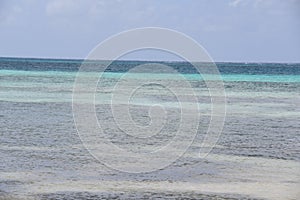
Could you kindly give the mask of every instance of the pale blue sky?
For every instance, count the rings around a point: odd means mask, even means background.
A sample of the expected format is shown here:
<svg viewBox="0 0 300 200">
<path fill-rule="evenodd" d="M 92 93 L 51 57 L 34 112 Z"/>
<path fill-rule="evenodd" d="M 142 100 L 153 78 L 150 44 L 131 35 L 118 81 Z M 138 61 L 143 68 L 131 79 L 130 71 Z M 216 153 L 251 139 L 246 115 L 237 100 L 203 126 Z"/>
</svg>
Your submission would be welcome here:
<svg viewBox="0 0 300 200">
<path fill-rule="evenodd" d="M 173 29 L 184 33 L 192 37 L 204 47 L 215 61 L 229 61 L 284 62 L 300 62 L 300 0 L 180 0 L 155 0 L 151 1 L 133 0 L 73 0 L 0 0 L 0 56 L 33 57 L 78 58 L 83 58 L 100 42 L 108 37 L 121 31 L 133 28 L 149 26 L 155 26 Z M 140 57 L 150 58 L 156 56 L 144 52 Z"/>
</svg>

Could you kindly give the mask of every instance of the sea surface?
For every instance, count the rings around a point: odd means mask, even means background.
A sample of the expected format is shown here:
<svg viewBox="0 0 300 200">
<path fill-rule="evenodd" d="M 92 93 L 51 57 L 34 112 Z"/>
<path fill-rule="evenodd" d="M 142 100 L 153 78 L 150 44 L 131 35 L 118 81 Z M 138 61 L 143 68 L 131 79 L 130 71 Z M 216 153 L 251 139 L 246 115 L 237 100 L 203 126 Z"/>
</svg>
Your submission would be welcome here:
<svg viewBox="0 0 300 200">
<path fill-rule="evenodd" d="M 180 106 L 190 108 L 190 95 L 174 74 L 163 72 L 151 73 L 151 65 L 167 65 L 182 75 L 188 82 L 197 96 L 201 115 L 197 135 L 182 156 L 165 167 L 149 172 L 141 173 L 130 173 L 118 170 L 111 166 L 107 166 L 106 162 L 95 158 L 82 142 L 73 118 L 72 101 L 74 85 L 82 60 L 14 58 L 0 58 L 0 199 L 147 199 L 151 198 L 176 199 L 300 199 L 300 64 L 294 63 L 216 63 L 223 82 L 226 96 L 226 115 L 223 130 L 212 150 L 206 157 L 198 157 L 211 117 L 211 99 L 204 79 L 189 62 L 113 61 L 102 75 L 102 81 L 98 82 L 94 101 L 97 118 L 109 140 L 115 145 L 130 151 L 144 153 L 152 149 L 163 147 L 173 135 L 180 124 Z M 162 130 L 166 134 L 138 139 L 132 136 L 129 137 L 117 128 L 111 110 L 111 101 L 113 90 L 125 73 L 130 80 L 135 80 L 139 84 L 149 80 L 162 80 L 180 92 L 182 103 L 178 104 L 176 95 L 162 87 L 150 83 L 137 93 L 123 92 L 132 95 L 130 101 L 114 101 L 116 105 L 130 104 L 132 119 L 138 126 L 148 126 L 151 122 L 149 110 L 153 104 L 162 106 L 171 114 L 166 116 L 166 122 Z M 150 72 L 126 73 L 131 69 L 141 65 L 147 66 Z M 90 70 L 84 75 L 93 77 L 100 75 Z M 97 61 L 90 61 L 89 66 L 97 65 Z M 186 130 L 185 134 L 189 139 L 190 130 Z M 110 159 L 117 159 L 118 156 L 112 154 Z M 89 99 L 83 99 L 83 103 L 89 103 Z M 110 154 L 103 148 L 103 154 Z M 120 161 L 120 166 L 128 164 Z"/>
</svg>

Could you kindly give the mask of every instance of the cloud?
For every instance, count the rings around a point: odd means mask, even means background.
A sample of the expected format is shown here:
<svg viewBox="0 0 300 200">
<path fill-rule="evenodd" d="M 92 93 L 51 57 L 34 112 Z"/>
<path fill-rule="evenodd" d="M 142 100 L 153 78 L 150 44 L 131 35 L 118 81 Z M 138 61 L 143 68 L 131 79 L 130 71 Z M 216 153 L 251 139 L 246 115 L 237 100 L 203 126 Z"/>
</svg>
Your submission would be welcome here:
<svg viewBox="0 0 300 200">
<path fill-rule="evenodd" d="M 18 14 L 20 14 L 23 10 L 21 6 L 17 3 L 13 1 L 9 2 L 10 1 L 0 1 L 0 23 L 3 24 L 12 24 L 16 19 Z M 15 3 L 12 3 L 13 2 Z"/>
<path fill-rule="evenodd" d="M 58 16 L 67 15 L 75 15 L 79 13 L 84 7 L 84 2 L 86 1 L 80 0 L 75 0 L 77 1 L 71 0 L 51 0 L 53 1 L 49 1 L 46 6 L 46 14 L 49 16 L 55 16 L 60 15 Z"/>
<path fill-rule="evenodd" d="M 229 6 L 232 7 L 251 6 L 249 7 L 252 7 L 257 8 L 261 6 L 268 7 L 274 3 L 274 0 L 232 0 L 229 2 Z"/>
<path fill-rule="evenodd" d="M 45 12 L 51 25 L 61 27 L 70 26 L 93 29 L 97 26 L 101 26 L 104 28 L 108 28 L 116 30 L 121 30 L 143 26 L 157 26 L 163 23 L 167 18 L 172 19 L 168 16 L 176 17 L 173 5 L 163 5 L 158 2 L 153 1 L 153 2 L 148 1 L 132 0 L 125 1 L 121 0 L 55 0 L 49 0 L 45 7 Z"/>
<path fill-rule="evenodd" d="M 229 6 L 235 7 L 239 6 L 239 3 L 240 5 L 243 0 L 234 0 L 230 2 L 229 1 Z"/>
</svg>

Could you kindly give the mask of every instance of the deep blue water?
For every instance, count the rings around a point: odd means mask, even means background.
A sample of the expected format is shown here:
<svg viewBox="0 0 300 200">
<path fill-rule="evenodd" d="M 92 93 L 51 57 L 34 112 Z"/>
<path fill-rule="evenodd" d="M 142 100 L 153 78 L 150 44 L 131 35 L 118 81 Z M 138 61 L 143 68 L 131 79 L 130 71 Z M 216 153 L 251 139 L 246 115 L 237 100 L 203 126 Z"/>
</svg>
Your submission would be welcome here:
<svg viewBox="0 0 300 200">
<path fill-rule="evenodd" d="M 83 62 L 83 60 L 75 59 L 71 60 L 67 59 L 46 59 L 24 58 L 5 58 L 1 57 L 0 60 L 1 66 L 0 70 L 13 70 L 36 71 L 59 71 L 74 72 L 78 71 L 79 67 Z M 216 64 L 221 74 L 232 74 L 265 75 L 300 75 L 300 63 L 240 63 L 220 62 Z M 125 72 L 134 67 L 135 66 L 147 63 L 150 61 L 115 61 L 108 67 L 107 71 L 112 72 Z M 165 64 L 172 67 L 181 73 L 188 74 L 192 74 L 196 72 L 190 63 L 184 62 L 166 62 L 160 61 L 152 63 L 158 63 Z M 101 61 L 89 61 L 92 63 L 101 63 Z"/>
</svg>

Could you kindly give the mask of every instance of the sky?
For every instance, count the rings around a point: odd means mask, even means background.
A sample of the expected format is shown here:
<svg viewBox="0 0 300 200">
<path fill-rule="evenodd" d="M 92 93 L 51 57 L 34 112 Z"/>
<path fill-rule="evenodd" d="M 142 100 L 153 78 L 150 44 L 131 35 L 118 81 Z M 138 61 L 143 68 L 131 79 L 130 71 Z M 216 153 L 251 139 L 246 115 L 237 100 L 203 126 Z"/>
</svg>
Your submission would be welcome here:
<svg viewBox="0 0 300 200">
<path fill-rule="evenodd" d="M 105 39 L 122 31 L 135 28 L 148 27 L 159 27 L 173 29 L 191 37 L 205 48 L 214 61 L 249 62 L 300 62 L 300 0 L 154 0 L 150 1 L 138 0 L 0 0 L 0 57 L 32 57 L 55 58 L 85 58 L 94 47 Z M 154 59 L 160 57 L 154 53 L 142 51 L 128 57 L 134 59 Z M 172 59 L 172 58 L 161 54 L 161 58 Z"/>
</svg>

